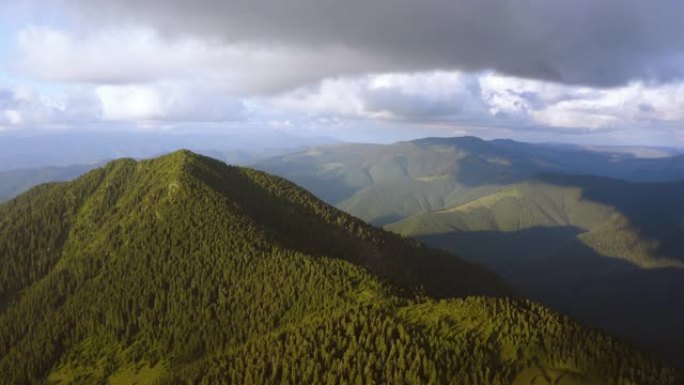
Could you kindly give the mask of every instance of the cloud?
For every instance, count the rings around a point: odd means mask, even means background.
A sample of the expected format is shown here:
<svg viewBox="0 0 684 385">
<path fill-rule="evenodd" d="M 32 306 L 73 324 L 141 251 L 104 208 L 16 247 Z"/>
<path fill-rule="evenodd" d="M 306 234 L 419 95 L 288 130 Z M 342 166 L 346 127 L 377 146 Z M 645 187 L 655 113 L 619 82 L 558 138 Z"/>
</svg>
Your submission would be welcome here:
<svg viewBox="0 0 684 385">
<path fill-rule="evenodd" d="M 25 86 L 0 87 L 0 129 L 9 130 L 44 128 L 75 128 L 102 123 L 125 123 L 149 127 L 159 122 L 164 127 L 189 123 L 221 123 L 243 121 L 247 119 L 242 101 L 208 85 L 183 82 L 166 82 L 141 85 L 111 85 L 62 87 L 56 90 L 42 90 Z"/>
<path fill-rule="evenodd" d="M 665 125 L 684 120 L 684 82 L 648 85 L 643 82 L 633 82 L 624 86 L 607 89 L 599 89 L 588 87 L 575 87 L 493 74 L 488 74 L 480 79 L 484 99 L 489 106 L 489 110 L 495 115 L 505 115 L 510 118 L 527 119 L 539 126 L 573 128 L 602 129 L 639 126 L 646 128 L 660 124 Z"/>
<path fill-rule="evenodd" d="M 135 121 L 142 120 L 157 120 L 163 117 L 164 112 L 160 95 L 150 88 L 137 86 L 103 86 L 97 88 L 96 92 L 103 106 L 103 120 L 108 120 L 112 121 L 123 120 Z"/>
<path fill-rule="evenodd" d="M 488 113 L 481 99 L 477 76 L 456 72 L 429 72 L 409 74 L 396 73 L 325 79 L 316 85 L 303 87 L 265 99 L 271 108 L 315 116 L 335 116 L 347 118 L 357 118 L 413 121 L 450 118 L 455 119 L 471 119 Z"/>
<path fill-rule="evenodd" d="M 472 74 L 459 72 L 430 72 L 409 74 L 386 74 L 324 80 L 317 87 L 309 86 L 266 99 L 270 109 L 314 116 L 372 119 L 397 120 L 421 124 L 440 123 L 507 127 L 520 130 L 569 130 L 577 132 L 636 128 L 653 129 L 684 121 L 684 82 L 659 85 L 647 85 L 642 82 L 634 82 L 618 88 L 600 89 L 583 86 L 573 86 L 501 75 L 490 72 Z"/>
<path fill-rule="evenodd" d="M 319 50 L 338 50 L 339 55 L 331 57 L 338 64 L 316 68 L 321 62 L 299 63 L 316 77 L 345 76 L 379 71 L 392 72 L 421 72 L 437 70 L 493 71 L 514 76 L 570 84 L 581 84 L 601 87 L 623 85 L 635 80 L 667 82 L 684 77 L 684 41 L 678 37 L 684 34 L 684 25 L 681 21 L 684 3 L 678 0 L 647 2 L 640 0 L 578 0 L 570 2 L 487 0 L 377 0 L 370 2 L 359 0 L 333 1 L 305 0 L 292 1 L 274 0 L 199 0 L 190 2 L 183 0 L 64 0 L 65 4 L 86 23 L 115 26 L 128 25 L 149 26 L 175 39 L 184 39 L 190 36 L 210 38 L 227 46 L 278 47 L 284 52 L 297 52 L 315 56 Z"/>
<path fill-rule="evenodd" d="M 40 126 L 68 125 L 78 123 L 91 122 L 99 120 L 101 116 L 100 105 L 94 94 L 82 89 L 74 89 L 67 93 L 39 94 L 34 88 L 25 86 L 14 86 L 12 87 L 0 87 L 0 129 L 18 129 L 27 127 Z"/>
<path fill-rule="evenodd" d="M 191 75 L 192 68 L 208 58 L 202 54 L 205 48 L 195 42 L 169 42 L 165 45 L 156 33 L 148 29 L 122 30 L 107 32 L 99 32 L 93 35 L 76 36 L 67 32 L 44 27 L 31 26 L 19 31 L 17 38 L 17 53 L 18 59 L 13 66 L 15 70 L 33 75 L 39 78 L 55 81 L 114 84 L 144 82 L 158 78 L 173 78 Z"/>
<path fill-rule="evenodd" d="M 224 122 L 240 120 L 244 119 L 242 102 L 208 86 L 182 83 L 163 83 L 165 84 L 148 85 L 98 86 L 95 91 L 102 105 L 102 119 L 106 121 L 161 122 Z"/>
<path fill-rule="evenodd" d="M 393 127 L 420 136 L 428 130 L 443 130 L 445 134 L 481 129 L 481 135 L 491 137 L 487 132 L 516 137 L 558 133 L 627 136 L 651 136 L 657 130 L 682 141 L 684 86 L 684 26 L 679 20 L 684 11 L 684 2 L 670 0 L 647 3 L 636 0 L 579 0 L 572 2 L 481 0 L 377 0 L 373 1 L 259 0 L 136 1 L 126 0 L 23 0 L 24 4 L 33 3 L 37 14 L 58 14 L 58 23 L 45 16 L 12 22 L 17 26 L 12 54 L 6 61 L 16 84 L 27 83 L 31 88 L 10 86 L 0 93 L 0 126 L 16 128 L 43 125 L 75 125 L 97 122 L 190 127 L 194 123 L 248 122 L 253 127 L 281 125 L 301 130 L 326 127 L 339 131 L 352 127 Z"/>
<path fill-rule="evenodd" d="M 11 66 L 15 72 L 38 78 L 45 81 L 115 85 L 136 85 L 168 80 L 203 81 L 221 85 L 228 92 L 247 94 L 269 93 L 295 87 L 350 68 L 367 68 L 367 60 L 344 48 L 329 47 L 314 51 L 238 43 L 227 45 L 212 40 L 193 37 L 170 39 L 149 28 L 141 27 L 130 27 L 119 29 L 105 29 L 80 33 L 44 27 L 30 26 L 19 31 L 16 41 L 16 58 Z"/>
<path fill-rule="evenodd" d="M 387 74 L 374 76 L 368 87 L 364 91 L 364 103 L 367 109 L 373 111 L 385 112 L 394 118 L 411 120 L 430 119 L 442 119 L 463 120 L 479 118 L 486 114 L 486 107 L 481 98 L 481 92 L 477 76 L 456 72 L 428 72 L 412 74 Z"/>
</svg>

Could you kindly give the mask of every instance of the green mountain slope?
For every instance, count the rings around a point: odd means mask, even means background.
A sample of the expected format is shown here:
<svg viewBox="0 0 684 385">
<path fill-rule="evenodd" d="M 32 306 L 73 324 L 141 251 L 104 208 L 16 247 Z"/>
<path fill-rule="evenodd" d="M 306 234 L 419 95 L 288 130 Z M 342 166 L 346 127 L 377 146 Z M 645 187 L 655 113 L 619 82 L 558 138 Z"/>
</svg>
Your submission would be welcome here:
<svg viewBox="0 0 684 385">
<path fill-rule="evenodd" d="M 314 147 L 301 152 L 276 157 L 256 164 L 257 168 L 285 177 L 301 185 L 335 206 L 372 223 L 384 225 L 420 213 L 452 207 L 493 193 L 504 187 L 543 173 L 587 174 L 639 181 L 670 181 L 684 179 L 684 155 L 675 155 L 659 158 L 638 158 L 622 149 L 605 150 L 559 145 L 522 143 L 508 140 L 484 140 L 472 137 L 428 138 L 385 145 L 353 144 Z"/>
<path fill-rule="evenodd" d="M 428 138 L 386 145 L 349 144 L 319 147 L 259 163 L 258 168 L 289 178 L 347 212 L 405 235 L 417 236 L 431 246 L 445 249 L 494 269 L 518 289 L 537 300 L 579 318 L 588 323 L 640 342 L 684 367 L 684 332 L 680 326 L 684 323 L 684 271 L 681 267 L 684 259 L 684 187 L 676 180 L 684 180 L 684 156 L 675 152 L 630 148 L 585 148 L 567 145 L 521 143 L 509 140 L 485 140 L 469 137 L 455 138 Z M 621 182 L 610 178 L 622 179 L 640 183 Z"/>
<path fill-rule="evenodd" d="M 426 141 L 402 142 L 391 145 L 376 145 L 358 144 L 317 147 L 304 152 L 278 157 L 259 163 L 257 167 L 293 180 L 340 208 L 365 220 L 382 224 L 422 212 L 458 204 L 497 190 L 501 186 L 533 175 L 543 169 L 531 162 L 517 158 L 522 164 L 513 163 L 511 159 L 503 156 L 489 143 L 476 138 L 460 138 L 456 143 L 434 143 Z"/>
<path fill-rule="evenodd" d="M 387 226 L 391 230 L 408 235 L 435 235 L 459 231 L 482 232 L 486 231 L 503 232 L 516 232 L 537 228 L 575 228 L 581 231 L 576 237 L 579 241 L 601 255 L 624 259 L 643 267 L 684 267 L 684 202 L 680 198 L 684 193 L 684 183 L 636 184 L 596 177 L 548 175 L 506 187 L 494 193 L 458 206 L 414 216 Z"/>
<path fill-rule="evenodd" d="M 446 249 L 493 268 L 527 295 L 546 304 L 571 314 L 591 324 L 640 342 L 662 356 L 683 365 L 682 355 L 684 307 L 678 299 L 684 296 L 684 200 L 684 183 L 637 184 L 596 177 L 548 175 L 504 188 L 497 192 L 462 205 L 411 217 L 386 227 L 403 234 L 416 236 L 432 246 Z"/>
<path fill-rule="evenodd" d="M 496 276 L 479 267 L 370 226 L 327 205 L 287 181 L 251 170 L 227 166 L 220 162 L 184 151 L 149 161 L 117 160 L 72 182 L 39 186 L 0 206 L 0 371 L 6 384 L 153 384 L 223 383 L 244 384 L 348 384 L 389 383 L 426 384 L 681 384 L 677 373 L 616 340 L 582 326 L 540 306 L 524 301 L 480 296 L 506 296 L 509 289 Z"/>
</svg>

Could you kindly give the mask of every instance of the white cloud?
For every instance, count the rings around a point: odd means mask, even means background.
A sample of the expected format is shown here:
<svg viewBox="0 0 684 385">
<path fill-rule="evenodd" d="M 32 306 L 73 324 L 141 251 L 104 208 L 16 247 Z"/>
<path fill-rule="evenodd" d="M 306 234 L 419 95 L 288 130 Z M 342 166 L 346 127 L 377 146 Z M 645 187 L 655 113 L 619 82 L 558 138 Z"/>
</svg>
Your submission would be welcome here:
<svg viewBox="0 0 684 385">
<path fill-rule="evenodd" d="M 565 140 L 591 142 L 590 136 L 604 141 L 612 139 L 622 143 L 640 143 L 647 131 L 651 145 L 658 140 L 677 140 L 681 138 L 679 122 L 684 120 L 684 83 L 657 85 L 634 83 L 621 87 L 606 89 L 572 86 L 500 75 L 495 73 L 440 72 L 398 74 L 385 74 L 327 79 L 314 86 L 303 87 L 269 98 L 259 99 L 263 110 L 276 111 L 285 117 L 300 116 L 329 119 L 339 126 L 340 120 L 382 121 L 413 125 L 417 137 L 423 132 L 440 135 L 434 130 L 441 130 L 443 135 L 467 132 L 488 137 L 504 136 L 530 140 Z"/>
<path fill-rule="evenodd" d="M 95 91 L 102 105 L 104 120 L 113 121 L 130 121 L 137 122 L 141 121 L 192 122 L 220 122 L 231 121 L 242 118 L 243 103 L 218 89 L 214 89 L 208 85 L 179 82 L 166 83 L 147 85 L 113 85 L 98 86 Z"/>
<path fill-rule="evenodd" d="M 166 127 L 186 123 L 219 123 L 232 122 L 247 119 L 243 114 L 244 106 L 240 100 L 209 85 L 176 81 L 151 84 L 134 85 L 68 86 L 55 89 L 41 89 L 23 86 L 0 87 L 0 128 L 5 129 L 58 128 L 78 128 L 82 126 L 104 122 L 116 122 L 149 127 L 156 122 L 161 123 Z"/>
<path fill-rule="evenodd" d="M 659 124 L 684 120 L 684 82 L 656 85 L 648 85 L 641 82 L 636 82 L 620 87 L 605 89 L 569 86 L 533 80 L 516 78 L 494 74 L 488 74 L 480 79 L 483 97 L 493 114 L 503 114 L 520 119 L 526 119 L 535 124 L 554 127 L 596 129 Z"/>
<path fill-rule="evenodd" d="M 326 79 L 314 86 L 303 87 L 264 100 L 273 108 L 313 116 L 339 116 L 349 118 L 388 119 L 434 119 L 448 117 L 455 118 L 478 118 L 487 112 L 482 102 L 476 76 L 457 72 L 431 72 L 427 73 L 403 74 L 397 73 Z"/>
<path fill-rule="evenodd" d="M 48 28 L 32 26 L 19 31 L 16 43 L 16 58 L 13 67 L 15 71 L 47 81 L 117 85 L 130 85 L 168 80 L 207 81 L 235 92 L 254 94 L 286 89 L 318 80 L 325 74 L 366 67 L 365 59 L 344 48 L 332 47 L 309 50 L 266 44 L 257 45 L 238 43 L 228 45 L 207 39 L 187 37 L 173 39 L 163 36 L 148 28 L 109 29 L 80 34 Z"/>
<path fill-rule="evenodd" d="M 102 104 L 103 110 L 103 119 L 113 121 L 126 121 L 155 120 L 163 117 L 163 108 L 161 98 L 159 94 L 150 88 L 139 86 L 101 86 L 96 89 L 96 93 Z"/>
<path fill-rule="evenodd" d="M 78 87 L 68 91 L 62 90 L 39 93 L 33 87 L 22 86 L 0 87 L 0 124 L 5 130 L 10 128 L 17 129 L 39 126 L 47 127 L 61 125 L 66 125 L 97 121 L 101 116 L 100 106 L 99 102 L 93 93 Z"/>
<path fill-rule="evenodd" d="M 315 86 L 303 87 L 265 100 L 272 108 L 292 113 L 312 116 L 329 115 L 347 117 L 372 117 L 370 113 L 366 111 L 362 97 L 362 92 L 366 82 L 365 78 L 359 79 L 337 78 L 339 79 L 325 79 Z"/>
<path fill-rule="evenodd" d="M 4 111 L 4 115 L 7 122 L 12 125 L 17 125 L 21 123 L 22 121 L 22 114 L 17 110 L 11 109 L 9 109 Z"/>
</svg>

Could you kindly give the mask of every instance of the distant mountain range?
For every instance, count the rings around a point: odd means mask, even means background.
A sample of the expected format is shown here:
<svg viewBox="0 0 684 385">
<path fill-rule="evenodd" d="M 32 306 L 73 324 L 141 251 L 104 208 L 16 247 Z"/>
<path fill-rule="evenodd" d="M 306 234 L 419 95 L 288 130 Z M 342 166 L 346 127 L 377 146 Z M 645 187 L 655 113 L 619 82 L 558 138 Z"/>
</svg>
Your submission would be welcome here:
<svg viewBox="0 0 684 385">
<path fill-rule="evenodd" d="M 564 175 L 543 175 L 502 188 L 496 192 L 453 207 L 415 215 L 387 226 L 391 230 L 412 235 L 435 235 L 456 232 L 482 232 L 489 231 L 509 233 L 539 228 L 573 228 L 580 232 L 576 239 L 597 254 L 624 259 L 644 268 L 669 267 L 684 268 L 684 182 L 656 183 L 634 183 L 599 177 Z"/>
<path fill-rule="evenodd" d="M 345 144 L 318 146 L 258 160 L 255 167 L 287 178 L 308 189 L 326 201 L 358 217 L 404 235 L 417 237 L 430 245 L 452 251 L 469 260 L 489 266 L 508 280 L 522 293 L 593 325 L 632 339 L 684 367 L 684 329 L 684 305 L 676 299 L 684 297 L 684 186 L 684 156 L 671 149 L 622 147 L 584 147 L 554 144 L 533 144 L 502 140 L 486 141 L 471 137 L 455 138 L 429 138 L 387 145 L 365 144 Z M 0 201 L 37 182 L 77 176 L 83 171 L 75 168 L 36 172 L 29 170 L 14 174 L 0 173 Z"/>
<path fill-rule="evenodd" d="M 359 217 L 377 224 L 387 224 L 419 213 L 456 206 L 495 192 L 503 187 L 544 173 L 583 174 L 622 179 L 637 182 L 659 182 L 684 180 L 684 155 L 656 158 L 639 158 L 623 149 L 619 152 L 564 145 L 523 143 L 507 140 L 486 141 L 472 137 L 453 138 L 429 138 L 387 145 L 351 144 L 312 147 L 304 151 L 279 156 L 257 163 L 255 167 L 284 176 L 309 189 L 329 202 Z"/>
<path fill-rule="evenodd" d="M 556 308 L 569 312 L 590 324 L 627 336 L 684 365 L 684 329 L 684 307 L 678 299 L 684 297 L 684 181 L 684 156 L 671 152 L 628 151 L 623 148 L 585 148 L 566 145 L 521 143 L 507 140 L 486 141 L 471 137 L 456 138 L 430 138 L 387 145 L 354 144 L 316 147 L 297 153 L 280 156 L 257 164 L 258 168 L 287 177 L 351 214 L 405 235 L 416 236 L 433 246 L 447 249 L 493 268 L 530 296 Z"/>
<path fill-rule="evenodd" d="M 493 268 L 529 296 L 573 315 L 589 323 L 641 342 L 662 355 L 682 363 L 684 305 L 678 299 L 684 295 L 684 182 L 642 184 L 588 176 L 553 175 L 539 177 L 506 187 L 497 192 L 458 206 L 416 215 L 386 226 L 390 230 L 417 237 L 433 246 L 446 249 Z"/>
<path fill-rule="evenodd" d="M 488 270 L 446 253 L 371 226 L 328 205 L 288 181 L 254 170 L 230 166 L 183 150 L 151 161 L 116 160 L 71 182 L 40 185 L 0 206 L 0 371 L 6 384 L 177 384 L 198 383 L 261 384 L 558 384 L 614 384 L 681 385 L 682 375 L 621 342 L 527 300 L 512 298 L 509 286 Z"/>
</svg>

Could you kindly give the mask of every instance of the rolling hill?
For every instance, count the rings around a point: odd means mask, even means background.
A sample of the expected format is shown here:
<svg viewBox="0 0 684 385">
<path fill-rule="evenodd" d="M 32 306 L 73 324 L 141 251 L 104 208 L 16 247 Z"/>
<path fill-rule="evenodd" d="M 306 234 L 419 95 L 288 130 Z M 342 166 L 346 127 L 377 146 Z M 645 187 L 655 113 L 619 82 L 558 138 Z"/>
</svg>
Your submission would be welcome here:
<svg viewBox="0 0 684 385">
<path fill-rule="evenodd" d="M 292 180 L 337 207 L 374 224 L 384 225 L 420 213 L 452 207 L 493 193 L 504 187 L 544 173 L 583 174 L 623 179 L 638 182 L 660 182 L 684 180 L 684 156 L 673 153 L 658 153 L 659 157 L 639 157 L 630 152 L 638 150 L 629 148 L 593 149 L 566 145 L 534 144 L 505 140 L 486 141 L 475 137 L 457 137 L 453 138 L 427 138 L 387 145 L 351 144 L 312 147 L 308 150 L 275 157 L 257 163 L 255 167 Z"/>
<path fill-rule="evenodd" d="M 487 270 L 421 244 L 372 227 L 321 202 L 312 195 L 285 180 L 258 171 L 230 166 L 183 150 L 149 161 L 118 160 L 70 182 L 41 185 L 0 206 L 0 372 L 7 384 L 192 384 L 209 383 L 250 384 L 363 384 L 380 383 L 441 384 L 682 384 L 680 374 L 617 340 L 531 302 L 510 298 L 508 286 Z"/>
<path fill-rule="evenodd" d="M 582 243 L 601 255 L 624 259 L 645 268 L 666 267 L 684 268 L 684 199 L 684 182 L 643 184 L 590 176 L 545 175 L 506 187 L 494 193 L 454 207 L 413 216 L 387 226 L 391 230 L 413 236 L 444 234 L 457 231 L 480 232 L 486 231 L 505 232 L 517 232 L 537 228 L 574 228 L 581 231 L 576 238 Z"/>
<path fill-rule="evenodd" d="M 408 236 L 416 236 L 431 246 L 446 249 L 494 269 L 520 290 L 533 298 L 597 326 L 639 342 L 684 367 L 684 334 L 680 326 L 684 321 L 684 307 L 677 299 L 684 296 L 682 263 L 684 259 L 683 202 L 684 158 L 681 153 L 665 149 L 621 147 L 584 147 L 569 145 L 524 143 L 508 140 L 486 140 L 470 137 L 454 138 L 428 138 L 386 145 L 352 144 L 314 147 L 306 151 L 277 157 L 258 164 L 258 168 L 289 178 L 341 209 L 368 221 Z"/>
<path fill-rule="evenodd" d="M 681 348 L 684 336 L 680 326 L 684 323 L 684 308 L 677 299 L 684 295 L 684 199 L 684 182 L 660 183 L 633 183 L 597 177 L 558 175 L 546 175 L 506 187 L 497 192 L 458 206 L 413 216 L 387 226 L 389 230 L 418 237 L 430 245 L 446 249 L 493 268 L 529 296 L 581 319 L 649 346 L 652 350 L 684 365 Z"/>
</svg>

